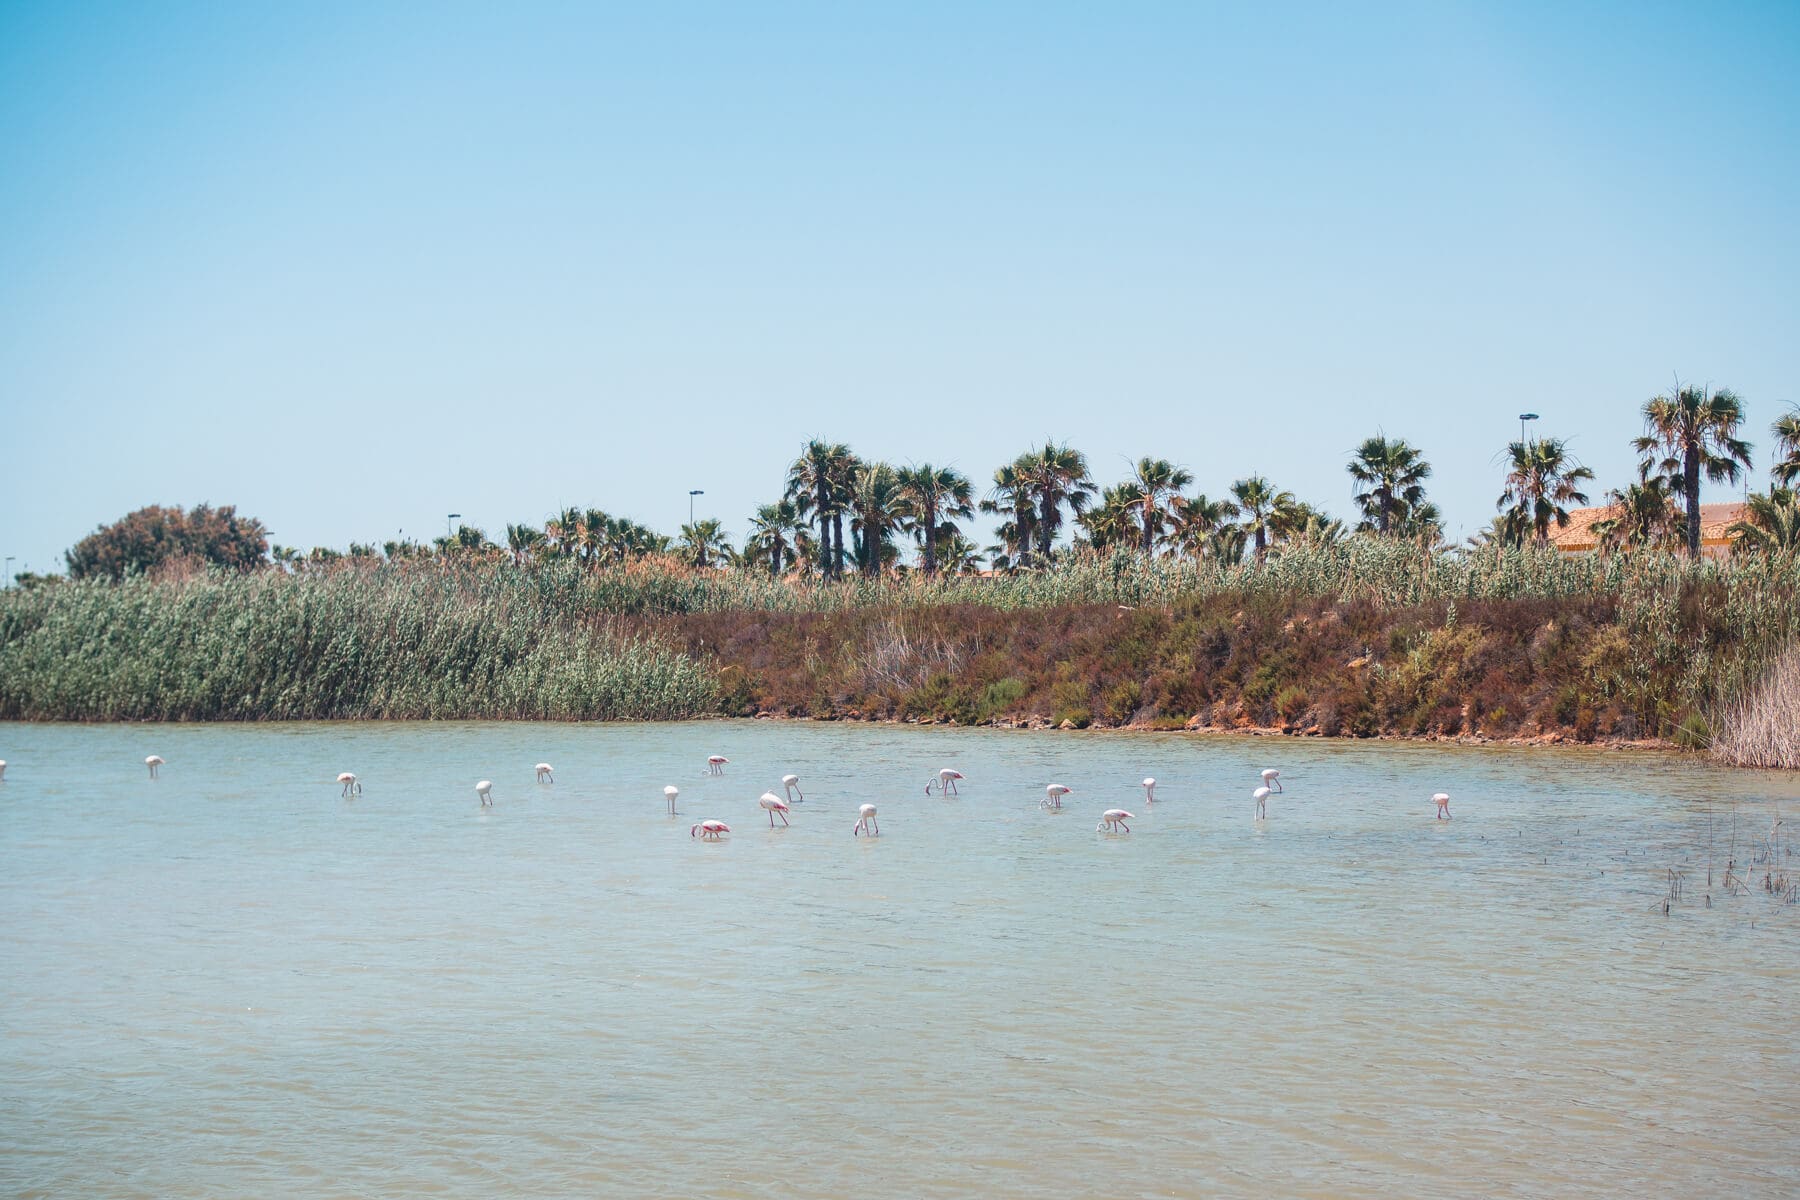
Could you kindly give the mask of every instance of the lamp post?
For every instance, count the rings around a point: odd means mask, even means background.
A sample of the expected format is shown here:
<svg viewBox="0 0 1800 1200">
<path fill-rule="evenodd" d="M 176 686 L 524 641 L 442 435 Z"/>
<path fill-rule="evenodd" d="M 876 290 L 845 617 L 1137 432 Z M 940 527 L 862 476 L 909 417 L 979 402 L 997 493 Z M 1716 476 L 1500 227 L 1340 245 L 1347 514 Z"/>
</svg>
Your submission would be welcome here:
<svg viewBox="0 0 1800 1200">
<path fill-rule="evenodd" d="M 688 492 L 690 499 L 690 528 L 694 523 L 694 497 L 704 494 L 704 491 L 696 489 Z"/>
<path fill-rule="evenodd" d="M 446 539 L 447 547 L 452 538 L 451 522 L 461 518 L 462 514 L 458 513 L 449 513 L 446 519 Z"/>
<path fill-rule="evenodd" d="M 1519 414 L 1519 419 L 1521 423 L 1521 443 L 1523 444 L 1526 440 L 1526 423 L 1530 421 L 1534 421 L 1539 419 L 1539 414 L 1531 412 L 1524 412 Z"/>
</svg>

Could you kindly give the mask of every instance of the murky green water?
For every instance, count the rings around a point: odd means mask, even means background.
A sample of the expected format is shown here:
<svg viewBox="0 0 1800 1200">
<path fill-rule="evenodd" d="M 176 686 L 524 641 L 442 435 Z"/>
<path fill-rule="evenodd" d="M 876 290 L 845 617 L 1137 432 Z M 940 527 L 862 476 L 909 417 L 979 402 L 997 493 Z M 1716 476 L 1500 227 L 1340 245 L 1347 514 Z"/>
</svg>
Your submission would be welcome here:
<svg viewBox="0 0 1800 1200">
<path fill-rule="evenodd" d="M 729 722 L 670 726 L 344 725 L 0 728 L 0 1189 L 21 1196 L 918 1196 L 1793 1195 L 1800 1191 L 1799 907 L 1722 888 L 1731 845 L 1745 869 L 1777 813 L 1800 804 L 1800 783 L 1657 755 Z M 790 828 L 769 829 L 755 798 L 790 770 L 803 777 Z M 1282 767 L 1288 788 L 1258 825 L 1248 796 L 1261 766 Z M 924 797 L 924 778 L 944 764 L 965 772 L 961 798 Z M 1096 833 L 1099 812 L 1118 805 L 1139 815 L 1129 836 Z M 851 837 L 861 802 L 878 804 L 882 838 Z M 703 816 L 734 826 L 717 846 L 688 837 Z M 1663 916 L 1670 867 L 1687 867 L 1685 897 Z M 1075 789 L 1061 813 L 1037 806 L 1050 781 Z M 339 798 L 338 771 L 362 775 L 362 798 Z M 1434 821 L 1429 794 L 1452 792 L 1452 822 Z M 701 776 L 712 752 L 732 758 L 722 779 Z M 678 818 L 663 811 L 667 783 L 682 787 Z M 493 808 L 476 804 L 478 778 L 495 781 Z M 533 782 L 540 758 L 557 766 L 554 786 Z M 1153 807 L 1136 784 L 1147 773 L 1161 780 Z M 141 764 L 154 751 L 168 760 L 154 783 Z M 1709 811 L 1715 880 L 1705 907 Z"/>
</svg>

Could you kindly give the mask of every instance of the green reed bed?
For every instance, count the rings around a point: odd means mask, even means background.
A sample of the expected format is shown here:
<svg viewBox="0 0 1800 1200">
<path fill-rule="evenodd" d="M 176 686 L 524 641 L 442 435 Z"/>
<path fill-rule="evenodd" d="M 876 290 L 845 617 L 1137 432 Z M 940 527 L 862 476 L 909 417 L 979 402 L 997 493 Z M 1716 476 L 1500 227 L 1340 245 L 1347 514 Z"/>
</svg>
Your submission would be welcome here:
<svg viewBox="0 0 1800 1200">
<path fill-rule="evenodd" d="M 82 582 L 8 593 L 0 603 L 0 716 L 29 719 L 269 720 L 338 718 L 675 719 L 717 712 L 716 672 L 653 638 L 625 636 L 611 626 L 549 603 L 524 577 L 378 569 L 299 577 L 215 575 L 182 581 Z"/>
</svg>

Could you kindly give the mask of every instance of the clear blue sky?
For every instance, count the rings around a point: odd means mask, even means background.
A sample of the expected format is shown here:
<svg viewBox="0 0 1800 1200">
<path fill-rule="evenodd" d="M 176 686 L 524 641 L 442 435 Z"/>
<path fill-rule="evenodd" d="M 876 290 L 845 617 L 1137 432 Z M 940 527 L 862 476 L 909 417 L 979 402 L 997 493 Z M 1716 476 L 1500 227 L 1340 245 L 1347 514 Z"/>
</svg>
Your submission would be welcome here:
<svg viewBox="0 0 1800 1200">
<path fill-rule="evenodd" d="M 1679 374 L 1744 396 L 1762 483 L 1769 421 L 1800 394 L 1800 4 L 1741 4 L 1059 5 L 59 4 L 0 0 L 0 553 L 41 572 L 91 529 L 145 503 L 233 503 L 297 547 L 440 533 L 452 510 L 494 534 L 567 504 L 600 507 L 674 533 L 693 487 L 736 539 L 809 436 L 892 461 L 952 463 L 985 485 L 994 467 L 1048 434 L 1084 450 L 1104 483 L 1145 452 L 1185 464 L 1210 495 L 1252 471 L 1346 516 L 1346 452 L 1379 429 L 1424 448 L 1452 530 L 1471 533 L 1490 518 L 1517 412 L 1530 408 L 1612 487 L 1628 481 L 1639 405 Z"/>
</svg>

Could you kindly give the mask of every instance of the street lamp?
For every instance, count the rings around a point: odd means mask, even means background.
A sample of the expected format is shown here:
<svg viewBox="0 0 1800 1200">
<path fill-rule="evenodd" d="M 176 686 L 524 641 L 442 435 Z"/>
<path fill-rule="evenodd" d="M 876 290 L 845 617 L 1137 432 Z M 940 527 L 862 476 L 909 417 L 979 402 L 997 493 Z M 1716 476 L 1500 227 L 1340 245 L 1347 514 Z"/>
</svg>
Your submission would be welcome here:
<svg viewBox="0 0 1800 1200">
<path fill-rule="evenodd" d="M 1540 415 L 1533 412 L 1524 412 L 1519 414 L 1519 419 L 1521 423 L 1521 443 L 1523 444 L 1526 440 L 1526 422 L 1538 420 Z"/>
<path fill-rule="evenodd" d="M 446 542 L 449 543 L 452 537 L 451 526 L 451 522 L 461 518 L 462 514 L 458 513 L 449 513 L 446 519 Z"/>
<path fill-rule="evenodd" d="M 690 499 L 690 526 L 694 525 L 694 497 L 705 494 L 703 490 L 696 489 L 688 492 Z"/>
</svg>

